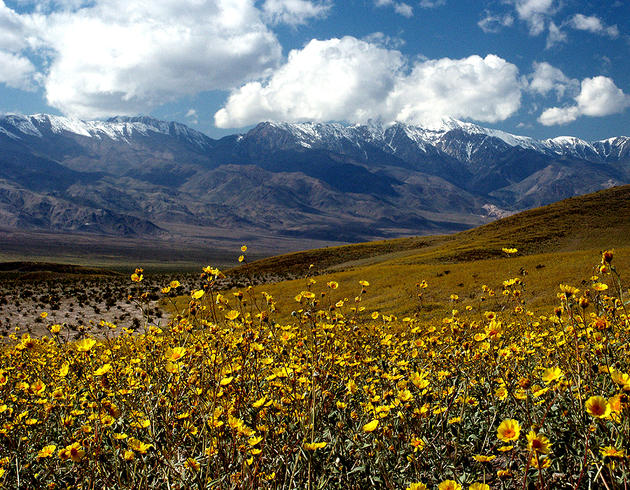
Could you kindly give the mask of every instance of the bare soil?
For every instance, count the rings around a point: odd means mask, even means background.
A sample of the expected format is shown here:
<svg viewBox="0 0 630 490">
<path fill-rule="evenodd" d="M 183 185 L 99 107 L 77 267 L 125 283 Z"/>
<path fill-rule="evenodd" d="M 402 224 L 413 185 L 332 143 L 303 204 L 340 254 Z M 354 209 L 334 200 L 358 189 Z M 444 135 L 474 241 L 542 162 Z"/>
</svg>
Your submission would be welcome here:
<svg viewBox="0 0 630 490">
<path fill-rule="evenodd" d="M 165 325 L 169 317 L 158 304 L 163 295 L 159 291 L 176 278 L 182 285 L 181 291 L 190 291 L 199 281 L 199 274 L 148 274 L 141 283 L 134 283 L 128 274 L 56 264 L 18 263 L 7 264 L 0 264 L 0 336 L 5 337 L 13 333 L 40 336 L 48 334 L 51 325 L 62 325 L 60 335 L 69 340 L 88 334 L 98 336 L 111 328 L 103 322 L 116 325 L 119 332 L 122 328 L 141 330 L 148 325 Z M 139 301 L 142 293 L 147 293 L 144 301 Z"/>
</svg>

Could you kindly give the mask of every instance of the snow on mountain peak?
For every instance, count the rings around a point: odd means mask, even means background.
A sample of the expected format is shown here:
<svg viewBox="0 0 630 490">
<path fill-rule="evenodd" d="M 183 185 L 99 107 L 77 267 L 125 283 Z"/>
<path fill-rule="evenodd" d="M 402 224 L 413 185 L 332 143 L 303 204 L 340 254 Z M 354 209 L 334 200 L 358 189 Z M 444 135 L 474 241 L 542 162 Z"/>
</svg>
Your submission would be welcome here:
<svg viewBox="0 0 630 490">
<path fill-rule="evenodd" d="M 391 151 L 396 152 L 394 140 L 397 134 L 403 134 L 412 141 L 418 150 L 426 152 L 429 145 L 443 147 L 448 134 L 454 131 L 460 131 L 465 134 L 472 135 L 480 135 L 499 139 L 509 146 L 544 151 L 545 147 L 541 142 L 529 137 L 514 135 L 503 131 L 485 128 L 472 123 L 460 121 L 452 118 L 440 118 L 428 122 L 422 126 L 416 126 L 398 122 L 384 126 L 380 121 L 370 121 L 366 124 L 345 125 L 340 123 L 318 123 L 312 122 L 292 123 L 268 122 L 261 125 L 267 125 L 291 134 L 296 144 L 305 148 L 337 147 L 345 141 L 359 147 L 366 142 L 387 148 Z"/>
<path fill-rule="evenodd" d="M 33 123 L 29 117 L 27 116 L 11 114 L 3 117 L 11 127 L 17 129 L 20 133 L 31 136 L 42 137 L 41 133 Z"/>
<path fill-rule="evenodd" d="M 572 136 L 560 136 L 558 137 L 543 140 L 542 143 L 546 149 L 558 155 L 575 156 L 588 159 L 597 159 L 603 157 L 593 144 Z"/>
<path fill-rule="evenodd" d="M 135 132 L 146 137 L 151 133 L 167 135 L 188 141 L 203 149 L 208 147 L 210 139 L 202 133 L 191 129 L 181 123 L 167 122 L 145 116 L 137 117 L 118 116 L 104 121 L 99 120 L 87 121 L 74 118 L 44 114 L 35 114 L 30 116 L 16 115 L 8 115 L 0 118 L 0 123 L 6 123 L 2 132 L 19 139 L 21 135 L 41 137 L 48 131 L 59 135 L 67 133 L 89 138 L 119 140 L 128 142 Z"/>
<path fill-rule="evenodd" d="M 500 151 L 505 151 L 506 146 L 542 152 L 548 155 L 576 157 L 593 161 L 601 161 L 623 157 L 630 154 L 630 137 L 617 137 L 590 143 L 575 137 L 564 136 L 542 140 L 511 134 L 501 130 L 486 128 L 473 123 L 461 121 L 451 118 L 435 118 L 420 126 L 401 123 L 385 124 L 377 120 L 370 120 L 366 123 L 350 125 L 337 122 L 324 123 L 318 122 L 268 122 L 259 124 L 253 131 L 263 131 L 269 127 L 284 133 L 283 142 L 305 148 L 326 149 L 343 153 L 353 148 L 362 152 L 368 151 L 366 145 L 372 145 L 388 153 L 396 154 L 405 144 L 408 150 L 424 152 L 439 151 L 469 162 L 485 158 L 484 152 L 479 152 L 481 147 L 488 148 L 496 147 Z M 119 116 L 104 120 L 86 121 L 73 118 L 43 114 L 28 115 L 5 115 L 0 117 L 0 133 L 14 139 L 20 139 L 26 136 L 41 137 L 45 134 L 70 134 L 92 138 L 117 140 L 129 142 L 132 137 L 140 135 L 162 134 L 191 144 L 203 151 L 212 147 L 212 140 L 202 133 L 177 122 L 168 122 L 145 116 Z"/>
<path fill-rule="evenodd" d="M 401 149 L 400 145 L 406 145 L 405 138 L 411 142 L 417 151 L 426 152 L 432 147 L 449 155 L 469 162 L 481 158 L 486 158 L 483 152 L 477 155 L 482 145 L 496 146 L 501 152 L 506 148 L 502 145 L 540 152 L 550 155 L 573 156 L 596 161 L 606 158 L 603 149 L 599 151 L 592 144 L 575 137 L 561 137 L 541 141 L 530 137 L 511 134 L 497 129 L 492 129 L 451 118 L 441 118 L 429 121 L 421 127 L 398 122 L 385 126 L 377 121 L 369 121 L 365 124 L 346 125 L 338 123 L 301 122 L 297 123 L 275 122 L 261 123 L 258 128 L 272 127 L 289 135 L 293 144 L 306 148 L 324 148 L 343 152 L 349 145 L 361 151 L 366 143 L 376 146 L 389 153 L 395 153 Z M 470 140 L 470 136 L 481 137 L 481 143 Z M 402 134 L 404 139 L 399 139 Z"/>
</svg>

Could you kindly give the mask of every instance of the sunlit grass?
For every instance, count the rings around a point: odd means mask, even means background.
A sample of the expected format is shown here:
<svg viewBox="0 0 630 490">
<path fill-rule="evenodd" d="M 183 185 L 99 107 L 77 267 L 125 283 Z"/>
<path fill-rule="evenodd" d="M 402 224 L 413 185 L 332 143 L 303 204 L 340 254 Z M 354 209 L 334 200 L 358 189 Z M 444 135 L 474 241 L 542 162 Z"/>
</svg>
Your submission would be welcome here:
<svg viewBox="0 0 630 490">
<path fill-rule="evenodd" d="M 588 279 L 594 272 L 592 257 L 598 254 L 600 250 L 593 250 L 522 255 L 518 253 L 509 257 L 498 247 L 499 258 L 451 263 L 425 263 L 412 254 L 397 256 L 388 255 L 373 263 L 362 263 L 343 271 L 335 272 L 316 277 L 318 284 L 334 280 L 340 284 L 339 291 L 331 293 L 325 300 L 354 299 L 357 281 L 367 279 L 373 286 L 368 297 L 363 299 L 363 306 L 372 310 L 385 311 L 398 317 L 411 316 L 419 320 L 438 320 L 455 307 L 460 309 L 470 305 L 476 313 L 504 307 L 502 299 L 484 294 L 483 285 L 499 290 L 505 278 L 520 277 L 527 283 L 524 299 L 529 309 L 539 314 L 548 313 L 556 306 L 556 294 L 558 285 L 563 282 L 572 282 L 575 278 Z M 266 291 L 278 299 L 276 303 L 281 319 L 288 320 L 295 307 L 293 299 L 296 290 L 305 287 L 307 280 L 303 278 L 278 283 L 261 285 L 254 288 L 256 292 Z M 618 248 L 618 266 L 624 270 L 630 270 L 630 248 Z M 419 291 L 417 285 L 425 280 L 430 286 L 427 290 Z M 458 295 L 458 301 L 450 300 L 453 293 Z"/>
</svg>

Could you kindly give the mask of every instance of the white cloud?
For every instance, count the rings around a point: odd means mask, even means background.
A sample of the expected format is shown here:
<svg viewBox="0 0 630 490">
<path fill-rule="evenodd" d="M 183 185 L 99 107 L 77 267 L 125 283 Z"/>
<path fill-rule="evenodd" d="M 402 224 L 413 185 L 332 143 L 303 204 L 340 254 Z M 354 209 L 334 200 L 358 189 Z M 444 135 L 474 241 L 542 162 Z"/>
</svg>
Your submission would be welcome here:
<svg viewBox="0 0 630 490">
<path fill-rule="evenodd" d="M 624 94 L 622 90 L 615 85 L 612 79 L 602 76 L 598 76 L 593 78 L 588 78 L 582 81 L 580 94 L 575 98 L 582 114 L 590 116 L 605 116 L 621 112 L 630 106 L 630 95 Z"/>
<path fill-rule="evenodd" d="M 398 3 L 394 6 L 395 12 L 405 17 L 409 18 L 413 16 L 413 8 L 409 5 L 403 2 L 399 2 L 401 3 Z"/>
<path fill-rule="evenodd" d="M 403 2 L 399 2 L 392 0 L 375 0 L 375 5 L 378 7 L 393 6 L 396 13 L 409 18 L 413 16 L 413 8 L 409 5 Z"/>
<path fill-rule="evenodd" d="M 17 0 L 17 3 L 24 8 L 32 8 L 35 12 L 42 13 L 49 13 L 55 10 L 65 10 L 67 11 L 76 10 L 80 8 L 94 4 L 94 0 Z"/>
<path fill-rule="evenodd" d="M 332 1 L 328 0 L 316 2 L 307 0 L 265 0 L 262 8 L 267 20 L 273 24 L 283 23 L 295 26 L 305 24 L 309 19 L 325 17 L 332 7 Z"/>
<path fill-rule="evenodd" d="M 630 106 L 630 95 L 625 94 L 620 88 L 619 89 L 609 77 L 600 76 L 591 78 L 587 78 L 582 81 L 580 93 L 574 98 L 577 105 L 559 108 L 557 107 L 546 109 L 537 120 L 545 126 L 570 123 L 574 121 L 582 115 L 600 117 L 621 113 Z"/>
<path fill-rule="evenodd" d="M 46 81 L 46 96 L 49 104 L 73 115 L 87 117 L 143 112 L 148 108 L 181 95 L 195 93 L 205 90 L 229 88 L 242 80 L 260 75 L 280 58 L 281 49 L 275 37 L 260 20 L 258 12 L 249 0 L 194 1 L 166 0 L 149 4 L 118 0 L 98 4 L 93 8 L 71 13 L 54 14 L 46 19 L 47 28 L 45 41 L 56 51 Z"/>
<path fill-rule="evenodd" d="M 550 48 L 556 44 L 567 41 L 567 37 L 566 33 L 561 30 L 553 21 L 549 21 L 548 34 L 546 42 L 546 49 Z"/>
<path fill-rule="evenodd" d="M 515 9 L 516 18 L 526 23 L 531 36 L 538 36 L 542 34 L 547 30 L 549 31 L 547 39 L 547 48 L 565 40 L 566 36 L 552 20 L 554 15 L 559 11 L 563 4 L 563 0 L 501 0 L 501 3 L 510 5 Z M 514 24 L 514 17 L 509 14 L 500 14 L 496 15 L 486 11 L 485 17 L 478 22 L 479 27 L 487 33 L 492 33 L 500 31 L 504 27 L 508 27 Z"/>
<path fill-rule="evenodd" d="M 217 89 L 228 89 L 263 75 L 281 61 L 282 49 L 276 37 L 263 22 L 261 11 L 256 8 L 253 0 L 154 0 L 150 2 L 130 2 L 126 0 L 93 0 L 89 5 L 77 8 L 73 1 L 64 0 L 68 7 L 50 12 L 38 11 L 17 16 L 29 30 L 30 46 L 47 59 L 44 85 L 47 102 L 66 114 L 87 118 L 147 112 L 153 107 L 182 95 Z"/>
<path fill-rule="evenodd" d="M 196 109 L 192 108 L 190 108 L 185 115 L 186 118 L 189 119 L 192 124 L 198 124 L 199 121 L 198 116 Z"/>
<path fill-rule="evenodd" d="M 3 83 L 10 87 L 26 90 L 32 90 L 37 77 L 37 73 L 35 68 L 31 61 L 26 58 L 19 55 L 2 50 L 0 50 L 0 83 Z"/>
<path fill-rule="evenodd" d="M 232 93 L 224 107 L 215 114 L 215 122 L 218 127 L 239 127 L 265 120 L 299 121 L 306 120 L 326 121 L 331 120 L 364 120 L 377 117 L 383 112 L 382 106 L 387 95 L 391 91 L 404 62 L 402 56 L 398 51 L 390 50 L 350 37 L 322 41 L 313 39 L 302 50 L 292 50 L 289 54 L 287 63 L 278 69 L 266 83 L 250 82 Z"/>
<path fill-rule="evenodd" d="M 381 120 L 386 123 L 397 121 L 417 124 L 443 117 L 467 118 L 487 122 L 503 120 L 515 113 L 520 106 L 522 84 L 519 79 L 517 67 L 494 55 L 484 57 L 474 56 L 457 60 L 447 58 L 419 61 L 409 68 L 401 53 L 351 37 L 323 41 L 313 40 L 302 49 L 292 51 L 286 64 L 280 68 L 265 82 L 253 82 L 233 91 L 224 107 L 215 114 L 215 123 L 219 128 L 240 127 L 263 120 L 300 121 L 306 120 L 364 122 L 371 118 Z"/>
<path fill-rule="evenodd" d="M 362 38 L 362 40 L 368 43 L 390 48 L 397 49 L 405 45 L 406 41 L 399 37 L 392 37 L 381 32 L 374 32 Z"/>
<path fill-rule="evenodd" d="M 559 69 L 546 62 L 537 63 L 533 62 L 534 71 L 530 76 L 529 90 L 545 96 L 554 91 L 559 98 L 564 96 L 567 90 L 577 92 L 579 88 L 579 81 L 574 79 L 570 79 Z"/>
<path fill-rule="evenodd" d="M 596 16 L 586 16 L 582 14 L 576 14 L 568 21 L 568 25 L 575 29 L 608 36 L 612 38 L 615 38 L 619 36 L 619 31 L 617 25 L 607 26 Z"/>
<path fill-rule="evenodd" d="M 446 4 L 446 0 L 421 0 L 420 3 L 420 7 L 425 8 L 434 8 L 445 5 Z"/>
<path fill-rule="evenodd" d="M 545 126 L 560 125 L 567 124 L 576 120 L 580 115 L 578 106 L 572 106 L 563 108 L 555 107 L 547 109 L 539 116 L 538 121 Z"/>
<path fill-rule="evenodd" d="M 493 15 L 486 11 L 485 17 L 478 22 L 478 26 L 486 33 L 495 33 L 499 32 L 502 28 L 506 27 L 510 27 L 514 24 L 514 19 L 511 15 L 507 14 L 503 15 Z"/>
<path fill-rule="evenodd" d="M 21 50 L 27 47 L 26 30 L 23 19 L 15 12 L 6 6 L 3 0 L 0 0 L 0 49 L 16 52 Z"/>
<path fill-rule="evenodd" d="M 555 11 L 554 0 L 514 0 L 516 10 L 520 19 L 526 21 L 529 27 L 530 34 L 535 35 L 541 34 L 545 29 L 547 18 Z"/>
<path fill-rule="evenodd" d="M 519 19 L 527 23 L 530 35 L 537 36 L 548 30 L 546 47 L 547 49 L 558 43 L 566 42 L 568 35 L 561 29 L 568 27 L 578 30 L 586 31 L 615 38 L 619 36 L 619 30 L 616 25 L 608 26 L 603 23 L 601 19 L 595 16 L 588 16 L 581 14 L 575 14 L 559 26 L 554 23 L 552 19 L 562 6 L 562 2 L 558 0 L 504 0 L 505 2 L 513 5 Z M 487 13 L 485 18 L 477 24 L 486 32 L 495 32 L 502 27 L 502 16 L 495 16 Z"/>
<path fill-rule="evenodd" d="M 409 75 L 401 78 L 388 98 L 391 119 L 410 123 L 419 124 L 436 117 L 448 117 L 472 119 L 484 122 L 495 122 L 507 119 L 517 111 L 520 106 L 521 96 L 521 84 L 516 66 L 495 55 L 489 55 L 484 58 L 474 55 L 467 58 L 459 59 L 444 58 L 436 60 L 428 60 L 417 63 Z"/>
</svg>

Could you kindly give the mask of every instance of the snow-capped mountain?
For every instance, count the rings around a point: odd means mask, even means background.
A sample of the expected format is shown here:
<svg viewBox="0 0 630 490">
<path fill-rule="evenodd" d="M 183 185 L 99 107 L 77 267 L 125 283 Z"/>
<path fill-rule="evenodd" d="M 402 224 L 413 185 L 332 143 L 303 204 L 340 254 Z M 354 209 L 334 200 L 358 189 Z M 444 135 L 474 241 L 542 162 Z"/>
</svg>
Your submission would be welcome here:
<svg viewBox="0 0 630 490">
<path fill-rule="evenodd" d="M 167 122 L 144 116 L 136 117 L 117 116 L 103 121 L 88 121 L 46 114 L 26 115 L 8 115 L 0 118 L 0 132 L 16 140 L 32 137 L 44 138 L 53 135 L 68 135 L 105 140 L 129 142 L 135 137 L 148 137 L 157 135 L 164 136 L 179 140 L 197 148 L 201 151 L 208 151 L 212 146 L 213 140 L 204 134 L 177 122 Z"/>
<path fill-rule="evenodd" d="M 475 160 L 475 156 L 485 146 L 501 151 L 507 148 L 518 148 L 539 152 L 547 155 L 576 158 L 595 162 L 614 161 L 627 157 L 630 152 L 630 137 L 622 136 L 592 142 L 588 142 L 575 137 L 565 136 L 542 140 L 511 134 L 506 132 L 452 119 L 445 119 L 429 127 L 419 127 L 399 123 L 386 127 L 378 123 L 371 122 L 365 125 L 346 125 L 339 123 L 286 123 L 266 122 L 259 125 L 248 134 L 240 136 L 239 141 L 262 131 L 275 136 L 258 142 L 262 148 L 270 149 L 291 145 L 342 153 L 351 149 L 360 151 L 367 143 L 393 155 L 406 150 L 405 145 L 412 142 L 415 150 L 421 153 L 430 153 L 436 149 L 457 159 L 469 162 Z M 7 115 L 0 118 L 0 133 L 17 140 L 27 136 L 43 138 L 52 134 L 81 136 L 129 143 L 135 137 L 164 136 L 184 142 L 202 151 L 209 151 L 216 146 L 216 141 L 202 133 L 177 122 L 167 122 L 144 116 L 134 117 L 119 116 L 100 121 L 88 121 L 44 114 L 29 115 Z M 401 136 L 408 141 L 401 143 Z"/>
<path fill-rule="evenodd" d="M 215 140 L 182 124 L 145 117 L 117 117 L 102 121 L 86 121 L 42 114 L 28 116 L 8 115 L 0 117 L 0 227 L 137 235 L 187 234 L 202 237 L 226 229 L 231 234 L 259 234 L 347 241 L 460 230 L 510 213 L 574 195 L 630 182 L 630 138 L 621 136 L 590 143 L 571 136 L 539 140 L 449 119 L 424 127 L 402 125 L 319 123 L 261 123 L 247 133 Z"/>
<path fill-rule="evenodd" d="M 623 136 L 594 142 L 587 142 L 575 137 L 564 136 L 542 140 L 512 134 L 498 130 L 486 128 L 470 123 L 449 119 L 431 127 L 420 127 L 397 123 L 388 127 L 372 123 L 365 125 L 345 125 L 337 123 L 261 123 L 254 131 L 276 132 L 276 140 L 267 140 L 268 144 L 275 145 L 291 143 L 305 148 L 320 149 L 342 152 L 352 147 L 359 151 L 367 144 L 373 145 L 388 153 L 395 154 L 407 150 L 406 145 L 412 144 L 415 150 L 421 153 L 430 153 L 438 150 L 462 161 L 471 162 L 485 148 L 503 151 L 509 148 L 517 148 L 535 151 L 546 155 L 568 157 L 597 162 L 616 160 L 627 157 L 630 152 L 630 137 Z M 281 137 L 277 137 L 281 133 L 286 133 Z"/>
</svg>

